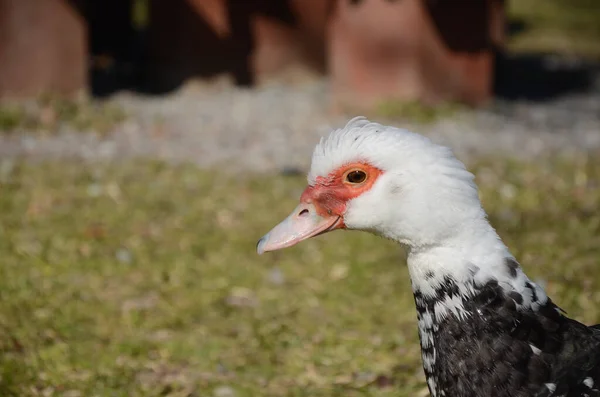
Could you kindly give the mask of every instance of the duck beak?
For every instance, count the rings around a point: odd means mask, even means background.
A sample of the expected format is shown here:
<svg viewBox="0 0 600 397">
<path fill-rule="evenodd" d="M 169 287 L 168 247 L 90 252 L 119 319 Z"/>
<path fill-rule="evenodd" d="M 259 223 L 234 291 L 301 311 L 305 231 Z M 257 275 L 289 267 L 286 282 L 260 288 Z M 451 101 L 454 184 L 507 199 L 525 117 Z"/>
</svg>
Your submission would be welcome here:
<svg viewBox="0 0 600 397">
<path fill-rule="evenodd" d="M 315 236 L 343 227 L 343 221 L 342 217 L 334 214 L 330 215 L 319 215 L 315 207 L 312 203 L 301 203 L 290 215 L 259 240 L 257 246 L 257 252 L 259 255 L 268 251 L 273 251 L 293 246 L 302 241 Z"/>
</svg>

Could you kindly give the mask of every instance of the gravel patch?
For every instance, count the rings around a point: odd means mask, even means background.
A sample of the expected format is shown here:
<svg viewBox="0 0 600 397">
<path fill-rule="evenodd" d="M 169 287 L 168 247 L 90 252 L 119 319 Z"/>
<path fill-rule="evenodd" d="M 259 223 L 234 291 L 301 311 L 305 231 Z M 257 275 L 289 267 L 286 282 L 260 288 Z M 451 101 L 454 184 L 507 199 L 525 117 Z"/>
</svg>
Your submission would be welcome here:
<svg viewBox="0 0 600 397">
<path fill-rule="evenodd" d="M 302 172 L 307 169 L 313 147 L 322 135 L 344 124 L 352 115 L 333 114 L 328 103 L 328 83 L 325 78 L 297 85 L 273 83 L 253 89 L 244 89 L 221 83 L 191 84 L 172 94 L 159 97 L 145 97 L 128 93 L 116 95 L 109 100 L 123 107 L 130 117 L 113 132 L 107 136 L 71 130 L 66 126 L 49 136 L 21 131 L 0 136 L 0 159 L 24 158 L 29 159 L 76 158 L 94 161 L 112 161 L 137 157 L 151 158 L 175 162 L 192 162 L 204 167 L 221 167 L 232 170 Z M 409 122 L 377 120 L 419 132 L 453 148 L 458 155 L 465 160 L 488 155 L 504 155 L 518 157 L 538 157 L 552 152 L 580 153 L 600 150 L 600 89 L 593 89 L 588 92 L 568 95 L 547 102 L 497 101 L 486 109 L 461 112 L 452 117 L 434 123 L 421 125 Z"/>
</svg>

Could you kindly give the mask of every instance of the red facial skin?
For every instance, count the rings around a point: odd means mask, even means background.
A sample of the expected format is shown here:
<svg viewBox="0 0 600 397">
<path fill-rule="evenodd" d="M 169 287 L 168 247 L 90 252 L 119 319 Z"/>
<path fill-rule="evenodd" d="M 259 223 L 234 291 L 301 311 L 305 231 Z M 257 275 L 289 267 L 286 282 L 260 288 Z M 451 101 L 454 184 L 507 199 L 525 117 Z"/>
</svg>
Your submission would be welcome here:
<svg viewBox="0 0 600 397">
<path fill-rule="evenodd" d="M 345 165 L 332 172 L 325 177 L 320 176 L 316 178 L 316 183 L 306 188 L 301 196 L 300 201 L 304 203 L 312 203 L 315 207 L 318 214 L 324 217 L 338 216 L 341 219 L 336 228 L 346 228 L 343 220 L 343 216 L 346 210 L 347 202 L 352 199 L 357 197 L 371 188 L 377 179 L 382 174 L 381 170 L 366 163 L 358 162 Z M 346 176 L 350 171 L 360 170 L 366 173 L 367 177 L 363 182 L 357 184 L 346 181 Z"/>
</svg>

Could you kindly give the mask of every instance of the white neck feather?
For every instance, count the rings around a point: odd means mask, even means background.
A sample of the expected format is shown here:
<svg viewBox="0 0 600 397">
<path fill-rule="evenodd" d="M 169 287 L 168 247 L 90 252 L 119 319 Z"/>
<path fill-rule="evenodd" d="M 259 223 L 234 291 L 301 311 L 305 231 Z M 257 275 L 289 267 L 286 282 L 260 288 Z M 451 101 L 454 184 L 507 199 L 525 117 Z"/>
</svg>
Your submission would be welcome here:
<svg viewBox="0 0 600 397">
<path fill-rule="evenodd" d="M 474 313 L 465 308 L 465 303 L 490 281 L 497 281 L 499 286 L 504 289 L 507 299 L 519 297 L 515 304 L 518 310 L 528 310 L 537 311 L 539 307 L 547 303 L 548 299 L 543 289 L 529 280 L 487 220 L 483 218 L 466 225 L 464 230 L 442 244 L 408 249 L 408 265 L 417 308 L 418 326 L 422 349 L 422 359 L 432 397 L 445 396 L 444 390 L 438 390 L 437 378 L 434 371 L 439 353 L 436 344 L 435 334 L 446 324 L 445 320 L 453 317 L 459 320 L 467 320 Z M 452 280 L 458 293 L 448 293 L 447 280 Z"/>
<path fill-rule="evenodd" d="M 473 222 L 461 233 L 446 241 L 441 245 L 418 248 L 409 248 L 407 261 L 414 292 L 419 292 L 426 298 L 434 298 L 445 279 L 450 278 L 455 281 L 460 292 L 461 297 L 440 302 L 436 307 L 435 318 L 440 320 L 453 313 L 461 317 L 462 298 L 472 296 L 477 288 L 485 285 L 488 281 L 495 280 L 507 293 L 513 291 L 518 292 L 523 298 L 523 303 L 517 303 L 518 308 L 536 310 L 548 300 L 544 290 L 531 281 L 522 270 L 489 222 L 484 218 Z"/>
</svg>

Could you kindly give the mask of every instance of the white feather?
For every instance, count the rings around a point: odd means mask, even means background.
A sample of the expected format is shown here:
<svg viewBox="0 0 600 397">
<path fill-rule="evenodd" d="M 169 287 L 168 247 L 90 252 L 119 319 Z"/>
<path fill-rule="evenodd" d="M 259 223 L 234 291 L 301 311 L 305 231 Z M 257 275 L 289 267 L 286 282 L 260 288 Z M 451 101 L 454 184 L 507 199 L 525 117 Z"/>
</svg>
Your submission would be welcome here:
<svg viewBox="0 0 600 397">
<path fill-rule="evenodd" d="M 325 177 L 343 165 L 359 161 L 366 162 L 384 171 L 371 189 L 348 202 L 344 220 L 348 228 L 370 231 L 399 242 L 407 248 L 407 260 L 413 287 L 427 297 L 433 295 L 446 276 L 450 276 L 457 281 L 461 294 L 467 295 L 473 292 L 472 288 L 495 278 L 506 291 L 516 291 L 522 295 L 524 301 L 519 307 L 536 309 L 547 300 L 543 289 L 531 282 L 519 267 L 516 278 L 511 275 L 506 264 L 506 258 L 513 258 L 489 222 L 480 201 L 474 177 L 454 155 L 450 149 L 436 144 L 424 136 L 402 129 L 371 122 L 363 117 L 355 117 L 345 127 L 334 131 L 320 142 L 314 150 L 308 182 L 313 185 L 319 176 Z M 449 315 L 464 316 L 461 299 L 448 299 L 435 306 L 435 317 L 443 317 Z M 537 297 L 536 301 L 527 283 L 534 287 Z"/>
</svg>

